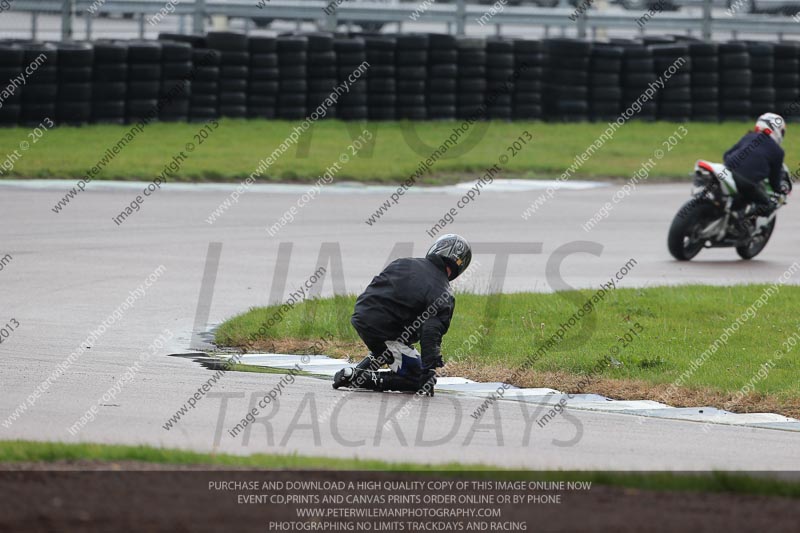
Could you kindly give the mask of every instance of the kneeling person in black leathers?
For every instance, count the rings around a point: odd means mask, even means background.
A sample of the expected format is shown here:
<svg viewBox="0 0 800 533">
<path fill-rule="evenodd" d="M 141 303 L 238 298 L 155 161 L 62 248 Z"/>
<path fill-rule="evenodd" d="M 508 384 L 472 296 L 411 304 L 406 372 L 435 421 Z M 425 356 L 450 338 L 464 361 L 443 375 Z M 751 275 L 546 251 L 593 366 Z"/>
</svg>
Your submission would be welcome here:
<svg viewBox="0 0 800 533">
<path fill-rule="evenodd" d="M 373 279 L 364 292 L 357 299 L 351 323 L 371 353 L 355 367 L 346 367 L 335 374 L 333 388 L 344 386 L 382 391 L 418 391 L 432 396 L 436 368 L 443 366 L 440 348 L 443 335 L 447 332 L 453 314 L 455 302 L 449 283 L 465 271 L 471 260 L 471 249 L 467 241 L 458 235 L 448 234 L 439 238 L 428 251 L 425 258 L 406 258 L 395 260 Z M 413 346 L 415 342 L 421 343 L 421 356 Z M 377 371 L 384 365 L 391 367 L 389 372 Z"/>
</svg>

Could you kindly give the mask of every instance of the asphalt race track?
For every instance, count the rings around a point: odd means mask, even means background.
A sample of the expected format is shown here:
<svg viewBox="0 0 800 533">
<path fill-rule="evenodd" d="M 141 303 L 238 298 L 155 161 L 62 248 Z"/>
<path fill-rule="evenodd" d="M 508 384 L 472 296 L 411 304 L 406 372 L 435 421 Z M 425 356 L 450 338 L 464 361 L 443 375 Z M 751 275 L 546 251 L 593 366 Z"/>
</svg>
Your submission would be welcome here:
<svg viewBox="0 0 800 533">
<path fill-rule="evenodd" d="M 409 395 L 336 392 L 325 381 L 302 377 L 282 389 L 278 405 L 262 410 L 256 423 L 234 438 L 228 433 L 258 398 L 279 385 L 281 374 L 226 373 L 170 431 L 162 426 L 214 373 L 189 359 L 165 355 L 188 351 L 197 315 L 203 330 L 249 307 L 283 300 L 314 272 L 320 255 L 341 253 L 341 268 L 330 267 L 320 292 L 326 296 L 336 290 L 359 291 L 386 262 L 398 242 L 396 253 L 422 254 L 431 239 L 425 230 L 464 193 L 416 191 L 406 196 L 372 227 L 364 221 L 388 196 L 390 189 L 327 189 L 272 238 L 265 231 L 298 199 L 306 187 L 252 188 L 213 225 L 205 220 L 234 187 L 167 184 L 119 227 L 112 220 L 144 185 L 92 183 L 58 215 L 50 209 L 74 182 L 0 182 L 0 258 L 7 257 L 0 271 L 1 325 L 13 320 L 20 325 L 0 345 L 0 438 L 146 444 L 242 454 L 279 452 L 436 463 L 454 461 L 547 469 L 800 470 L 799 434 L 776 430 L 714 426 L 706 433 L 701 424 L 572 410 L 541 429 L 535 426 L 536 406 L 500 401 L 478 423 L 469 415 L 482 401 L 443 394 L 416 402 Z M 619 284 L 620 288 L 661 284 L 773 282 L 797 259 L 800 237 L 800 211 L 791 203 L 780 211 L 773 240 L 755 261 L 740 261 L 733 250 L 706 250 L 692 263 L 673 262 L 666 249 L 666 233 L 673 215 L 689 196 L 689 185 L 641 185 L 589 233 L 580 227 L 614 194 L 616 186 L 561 191 L 527 221 L 520 215 L 542 191 L 486 191 L 460 213 L 448 228 L 475 242 L 477 266 L 467 288 L 484 292 L 502 280 L 502 291 L 546 291 L 569 287 L 598 287 L 633 257 L 638 263 Z M 33 398 L 34 390 L 128 299 L 134 301 L 59 378 Z M 145 352 L 144 362 L 112 397 L 101 398 Z M 160 336 L 172 336 L 167 346 L 148 357 L 147 348 Z M 73 435 L 69 430 L 92 406 L 97 414 Z M 387 416 L 411 401 L 407 414 L 386 425 Z M 13 421 L 9 417 L 30 395 L 33 403 Z M 502 253 L 512 248 L 519 252 L 509 255 L 506 274 L 501 276 Z M 138 288 L 158 269 L 156 280 L 142 292 Z M 207 261 L 209 250 L 219 250 L 218 269 L 215 260 Z M 280 290 L 283 269 L 286 273 L 285 291 Z"/>
</svg>

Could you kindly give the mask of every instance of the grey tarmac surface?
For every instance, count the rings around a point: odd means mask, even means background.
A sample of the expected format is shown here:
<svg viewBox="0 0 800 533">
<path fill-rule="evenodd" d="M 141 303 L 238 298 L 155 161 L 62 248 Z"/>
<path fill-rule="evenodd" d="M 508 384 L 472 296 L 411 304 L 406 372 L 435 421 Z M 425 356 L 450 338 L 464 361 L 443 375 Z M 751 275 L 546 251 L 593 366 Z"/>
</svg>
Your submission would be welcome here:
<svg viewBox="0 0 800 533">
<path fill-rule="evenodd" d="M 171 430 L 162 426 L 214 374 L 188 358 L 165 357 L 189 346 L 210 241 L 223 243 L 208 324 L 214 324 L 250 307 L 286 297 L 314 271 L 322 242 L 339 243 L 342 256 L 341 278 L 348 292 L 358 292 L 385 263 L 396 243 L 413 242 L 413 253 L 422 254 L 430 241 L 425 231 L 463 193 L 432 192 L 408 194 L 371 228 L 364 221 L 386 198 L 388 193 L 326 190 L 273 238 L 265 230 L 301 196 L 303 188 L 283 192 L 252 190 L 211 226 L 204 220 L 228 195 L 231 188 L 166 185 L 119 227 L 112 220 L 142 187 L 92 184 L 58 215 L 50 209 L 74 181 L 23 186 L 0 183 L 0 258 L 11 255 L 0 271 L 0 325 L 15 319 L 20 325 L 0 345 L 0 438 L 160 445 L 205 451 L 216 450 L 239 454 L 279 452 L 434 463 L 455 461 L 527 468 L 694 469 L 799 470 L 798 435 L 782 431 L 716 426 L 704 433 L 701 424 L 572 410 L 540 429 L 533 420 L 545 412 L 514 402 L 500 402 L 477 423 L 470 415 L 481 400 L 445 395 L 416 402 L 409 395 L 334 392 L 326 381 L 302 377 L 282 389 L 280 399 L 259 412 L 259 420 L 234 439 L 228 432 L 264 394 L 278 386 L 280 374 L 226 373 Z M 588 234 L 580 227 L 611 197 L 618 186 L 561 191 L 526 222 L 520 215 L 541 191 L 485 192 L 459 214 L 448 230 L 459 232 L 475 243 L 541 243 L 541 253 L 510 256 L 503 291 L 551 291 L 557 277 L 545 273 L 558 248 L 578 240 L 595 242 L 571 246 L 601 248 L 602 252 L 566 254 L 560 278 L 571 287 L 598 287 L 632 257 L 639 262 L 619 284 L 620 288 L 663 284 L 773 282 L 798 258 L 800 215 L 792 202 L 781 211 L 773 240 L 759 259 L 744 263 L 730 250 L 705 251 L 692 263 L 678 263 L 670 259 L 664 242 L 671 218 L 688 196 L 688 184 L 640 186 Z M 165 268 L 155 283 L 17 419 L 9 424 L 11 414 L 160 264 Z M 103 396 L 166 328 L 175 335 L 169 346 L 150 357 L 113 398 Z M 285 292 L 274 290 L 274 278 L 280 242 L 293 243 Z M 467 288 L 480 291 L 488 288 L 495 257 L 477 252 L 478 267 Z M 98 416 L 74 436 L 67 429 L 97 403 Z M 384 422 L 411 399 L 409 411 L 394 424 Z M 330 272 L 321 284 L 323 296 L 333 292 Z"/>
</svg>

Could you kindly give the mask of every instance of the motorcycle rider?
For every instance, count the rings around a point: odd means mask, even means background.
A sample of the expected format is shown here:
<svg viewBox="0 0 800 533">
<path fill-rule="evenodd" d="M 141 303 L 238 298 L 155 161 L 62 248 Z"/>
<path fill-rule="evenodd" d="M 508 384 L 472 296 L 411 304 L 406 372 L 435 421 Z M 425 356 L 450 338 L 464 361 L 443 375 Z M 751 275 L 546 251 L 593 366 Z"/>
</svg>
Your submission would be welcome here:
<svg viewBox="0 0 800 533">
<path fill-rule="evenodd" d="M 443 335 L 448 331 L 455 303 L 449 284 L 466 270 L 471 261 L 471 246 L 462 236 L 447 233 L 438 238 L 429 249 L 425 258 L 401 258 L 390 263 L 368 286 L 356 301 L 351 323 L 371 353 L 355 367 L 346 367 L 335 374 L 333 388 L 344 386 L 382 391 L 414 391 L 432 396 L 436 378 L 435 369 L 444 365 L 440 349 Z M 390 372 L 378 372 L 383 365 L 390 365 Z M 420 341 L 421 355 L 412 345 Z"/>
<path fill-rule="evenodd" d="M 781 146 L 786 130 L 784 118 L 774 113 L 765 113 L 758 118 L 754 130 L 746 134 L 730 149 L 724 155 L 724 163 L 731 172 L 741 197 L 747 203 L 733 214 L 740 222 L 740 230 L 749 234 L 747 220 L 751 215 L 768 216 L 777 209 L 777 202 L 767 196 L 761 185 L 762 180 L 768 179 L 773 191 L 784 194 L 788 193 L 789 184 L 782 181 L 784 151 Z"/>
</svg>

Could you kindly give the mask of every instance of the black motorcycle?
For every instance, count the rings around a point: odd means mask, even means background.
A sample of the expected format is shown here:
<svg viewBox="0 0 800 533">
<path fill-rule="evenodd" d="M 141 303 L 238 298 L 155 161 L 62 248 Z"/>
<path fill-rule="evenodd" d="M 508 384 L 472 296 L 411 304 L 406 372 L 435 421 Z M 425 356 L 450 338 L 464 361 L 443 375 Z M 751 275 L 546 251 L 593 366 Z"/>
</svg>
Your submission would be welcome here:
<svg viewBox="0 0 800 533">
<path fill-rule="evenodd" d="M 777 210 L 766 217 L 754 214 L 740 221 L 732 214 L 744 207 L 744 202 L 738 193 L 732 173 L 723 165 L 700 160 L 695 164 L 693 198 L 683 205 L 673 220 L 668 234 L 668 248 L 674 258 L 680 260 L 692 260 L 703 248 L 720 247 L 734 247 L 741 258 L 750 259 L 756 256 L 764 249 L 770 238 L 775 226 Z M 786 203 L 786 195 L 774 191 L 766 184 L 766 191 L 776 202 L 779 208 Z M 783 181 L 787 184 L 785 190 L 790 191 L 792 182 L 789 178 L 788 169 L 784 164 Z"/>
</svg>

